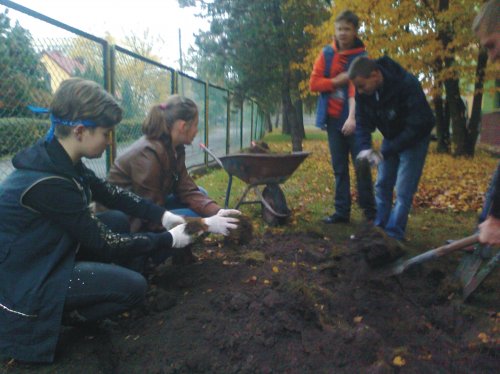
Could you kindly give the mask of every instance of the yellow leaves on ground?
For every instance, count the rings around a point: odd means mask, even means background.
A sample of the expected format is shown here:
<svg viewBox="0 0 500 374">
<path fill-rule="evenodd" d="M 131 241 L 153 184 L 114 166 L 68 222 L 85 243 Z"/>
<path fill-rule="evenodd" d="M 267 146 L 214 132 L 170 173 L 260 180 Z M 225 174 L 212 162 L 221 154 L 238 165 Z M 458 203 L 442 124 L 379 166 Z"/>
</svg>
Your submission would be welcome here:
<svg viewBox="0 0 500 374">
<path fill-rule="evenodd" d="M 482 206 L 487 188 L 496 166 L 496 160 L 489 156 L 483 153 L 478 154 L 475 158 L 471 159 L 463 158 L 454 158 L 449 155 L 444 155 L 431 152 L 427 158 L 424 170 L 414 202 L 414 206 L 427 207 L 440 210 L 451 210 L 456 212 L 479 211 Z"/>
<path fill-rule="evenodd" d="M 435 146 L 432 142 L 417 192 L 414 197 L 414 206 L 444 211 L 465 212 L 475 212 L 480 211 L 484 200 L 484 196 L 498 161 L 486 153 L 479 151 L 474 158 L 455 158 L 447 154 L 439 154 L 434 151 Z M 333 201 L 334 181 L 327 141 L 309 141 L 305 143 L 306 151 L 312 152 L 297 172 L 299 178 L 303 174 L 304 180 L 301 187 L 305 190 L 301 197 L 306 205 L 319 201 L 325 204 L 329 204 Z M 350 166 L 351 182 L 351 190 L 353 194 L 353 200 L 357 199 L 355 186 L 354 171 L 352 164 Z M 291 182 L 287 182 L 286 189 L 291 188 Z M 376 169 L 372 175 L 376 178 Z"/>
</svg>

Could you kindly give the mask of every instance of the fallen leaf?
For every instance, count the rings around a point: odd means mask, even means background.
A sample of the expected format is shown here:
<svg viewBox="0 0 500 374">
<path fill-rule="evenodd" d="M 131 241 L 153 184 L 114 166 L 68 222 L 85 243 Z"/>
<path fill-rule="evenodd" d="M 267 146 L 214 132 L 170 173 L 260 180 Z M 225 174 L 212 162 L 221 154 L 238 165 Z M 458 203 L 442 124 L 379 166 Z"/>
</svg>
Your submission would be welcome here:
<svg viewBox="0 0 500 374">
<path fill-rule="evenodd" d="M 487 343 L 488 343 L 490 339 L 488 335 L 486 333 L 482 332 L 478 334 L 478 339 L 482 341 L 480 342 Z"/>
<path fill-rule="evenodd" d="M 399 356 L 394 357 L 393 361 L 393 365 L 400 367 L 404 366 L 406 363 L 405 359 L 402 357 L 398 355 Z"/>
</svg>

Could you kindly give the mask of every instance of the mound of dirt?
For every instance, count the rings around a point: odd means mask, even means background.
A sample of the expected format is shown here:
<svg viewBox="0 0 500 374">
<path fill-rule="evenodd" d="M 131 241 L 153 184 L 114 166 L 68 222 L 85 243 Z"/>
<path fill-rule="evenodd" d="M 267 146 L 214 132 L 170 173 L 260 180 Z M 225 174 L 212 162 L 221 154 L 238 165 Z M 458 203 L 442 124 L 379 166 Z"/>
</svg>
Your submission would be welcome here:
<svg viewBox="0 0 500 374">
<path fill-rule="evenodd" d="M 351 246 L 354 252 L 359 253 L 367 264 L 371 267 L 375 268 L 383 266 L 393 262 L 403 256 L 406 252 L 401 243 L 390 237 L 380 228 L 367 225 L 359 230 L 359 232 L 355 234 Z"/>
<path fill-rule="evenodd" d="M 163 265 L 152 277 L 147 305 L 141 310 L 122 315 L 115 326 L 93 329 L 67 328 L 62 334 L 55 364 L 46 366 L 24 365 L 17 363 L 4 363 L 2 369 L 9 373 L 49 373 L 56 372 L 79 373 L 352 373 L 391 373 L 395 372 L 426 373 L 444 372 L 463 373 L 495 373 L 499 366 L 500 315 L 497 288 L 499 278 L 498 273 L 492 274 L 466 305 L 458 301 L 445 281 L 456 263 L 442 261 L 412 269 L 401 276 L 373 280 L 365 276 L 371 269 L 354 246 L 337 244 L 315 233 L 284 235 L 269 233 L 235 249 L 213 239 L 194 249 L 199 261 L 183 266 Z"/>
</svg>

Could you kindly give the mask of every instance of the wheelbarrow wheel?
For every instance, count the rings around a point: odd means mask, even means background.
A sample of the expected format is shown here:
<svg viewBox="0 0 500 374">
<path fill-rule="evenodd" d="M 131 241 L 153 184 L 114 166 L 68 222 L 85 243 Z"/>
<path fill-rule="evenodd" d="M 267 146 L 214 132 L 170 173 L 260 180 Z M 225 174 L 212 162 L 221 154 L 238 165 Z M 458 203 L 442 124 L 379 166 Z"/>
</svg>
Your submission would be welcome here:
<svg viewBox="0 0 500 374">
<path fill-rule="evenodd" d="M 274 214 L 262 204 L 262 216 L 264 221 L 271 226 L 277 226 L 286 224 L 288 220 L 290 213 L 290 209 L 288 208 L 285 196 L 278 184 L 268 184 L 264 189 L 262 195 L 266 202 L 278 213 L 282 214 L 286 214 L 286 217 L 279 217 Z"/>
</svg>

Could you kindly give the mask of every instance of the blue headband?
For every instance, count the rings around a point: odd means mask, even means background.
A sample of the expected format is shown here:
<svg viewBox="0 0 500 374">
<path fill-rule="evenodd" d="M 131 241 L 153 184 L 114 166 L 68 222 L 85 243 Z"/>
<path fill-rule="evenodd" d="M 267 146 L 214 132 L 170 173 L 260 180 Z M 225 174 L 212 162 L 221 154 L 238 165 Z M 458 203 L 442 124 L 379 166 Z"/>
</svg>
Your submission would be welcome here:
<svg viewBox="0 0 500 374">
<path fill-rule="evenodd" d="M 72 121 L 64 119 L 59 118 L 55 116 L 51 113 L 50 116 L 51 126 L 49 130 L 46 135 L 46 141 L 49 142 L 53 139 L 54 135 L 55 127 L 57 125 L 72 126 L 76 126 L 80 124 L 86 127 L 95 127 L 97 126 L 95 122 L 91 120 L 78 120 Z M 43 114 L 50 113 L 50 109 L 28 105 L 28 109 L 35 113 L 39 114 Z"/>
</svg>

